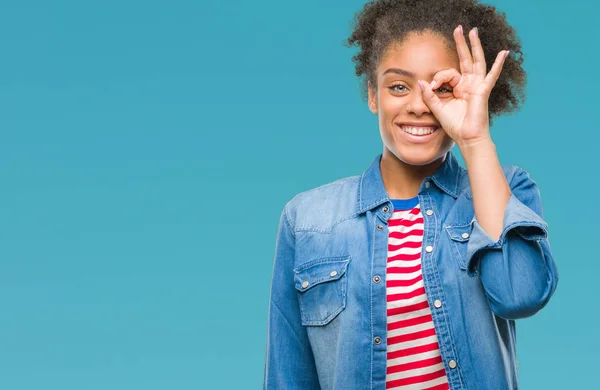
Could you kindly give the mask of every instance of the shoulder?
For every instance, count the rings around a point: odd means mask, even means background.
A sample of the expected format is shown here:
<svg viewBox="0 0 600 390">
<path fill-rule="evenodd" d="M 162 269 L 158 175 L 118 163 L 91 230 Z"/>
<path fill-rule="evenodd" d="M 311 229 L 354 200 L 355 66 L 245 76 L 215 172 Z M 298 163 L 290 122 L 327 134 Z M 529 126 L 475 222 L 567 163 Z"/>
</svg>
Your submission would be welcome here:
<svg viewBox="0 0 600 390">
<path fill-rule="evenodd" d="M 298 193 L 285 204 L 285 211 L 288 221 L 295 231 L 302 230 L 329 231 L 336 224 L 346 219 L 350 218 L 356 213 L 357 207 L 357 196 L 360 179 L 360 175 L 354 175 L 341 178 L 313 188 Z"/>
</svg>

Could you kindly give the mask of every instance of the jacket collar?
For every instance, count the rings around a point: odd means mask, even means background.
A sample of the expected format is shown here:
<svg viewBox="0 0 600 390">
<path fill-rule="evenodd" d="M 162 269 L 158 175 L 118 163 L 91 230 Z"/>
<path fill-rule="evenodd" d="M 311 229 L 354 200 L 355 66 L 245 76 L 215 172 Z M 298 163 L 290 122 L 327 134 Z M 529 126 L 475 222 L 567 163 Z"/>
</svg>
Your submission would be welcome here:
<svg viewBox="0 0 600 390">
<path fill-rule="evenodd" d="M 383 183 L 380 167 L 380 162 L 383 154 L 379 154 L 374 159 L 368 168 L 361 174 L 358 189 L 358 213 L 362 213 L 373 208 L 378 206 L 383 203 L 389 201 L 389 197 Z M 426 192 L 424 184 L 429 178 L 443 191 L 456 199 L 460 193 L 460 180 L 463 170 L 451 150 L 447 153 L 444 161 L 434 174 L 425 178 L 421 184 L 419 194 Z"/>
</svg>

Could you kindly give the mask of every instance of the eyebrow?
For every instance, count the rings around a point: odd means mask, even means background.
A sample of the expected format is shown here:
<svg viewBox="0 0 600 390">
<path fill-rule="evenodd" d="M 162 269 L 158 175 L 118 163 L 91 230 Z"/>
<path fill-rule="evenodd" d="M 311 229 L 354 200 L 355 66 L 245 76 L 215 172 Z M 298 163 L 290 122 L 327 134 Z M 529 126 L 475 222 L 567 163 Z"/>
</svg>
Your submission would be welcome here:
<svg viewBox="0 0 600 390">
<path fill-rule="evenodd" d="M 399 68 L 389 68 L 384 72 L 382 76 L 384 76 L 388 73 L 394 73 L 402 75 L 408 77 L 412 78 L 416 78 L 415 74 L 409 71 Z M 430 77 L 434 77 L 432 76 L 437 72 L 434 72 L 429 74 Z"/>
<path fill-rule="evenodd" d="M 387 74 L 388 73 L 394 73 L 406 76 L 411 78 L 415 78 L 415 77 L 414 73 L 407 71 L 403 69 L 397 68 L 388 68 L 383 74 L 383 76 Z"/>
</svg>

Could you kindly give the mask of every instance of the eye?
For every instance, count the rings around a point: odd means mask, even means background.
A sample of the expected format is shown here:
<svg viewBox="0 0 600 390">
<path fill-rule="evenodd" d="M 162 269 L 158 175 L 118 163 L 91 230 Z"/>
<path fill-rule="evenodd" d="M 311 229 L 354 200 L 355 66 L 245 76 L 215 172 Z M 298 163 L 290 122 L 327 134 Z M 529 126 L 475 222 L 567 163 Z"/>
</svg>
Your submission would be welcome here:
<svg viewBox="0 0 600 390">
<path fill-rule="evenodd" d="M 404 92 L 407 90 L 405 86 L 401 84 L 395 84 L 397 85 L 393 85 L 389 87 L 388 87 L 391 91 L 396 92 Z M 401 89 L 396 89 L 399 88 Z"/>
<path fill-rule="evenodd" d="M 444 93 L 452 93 L 452 89 L 444 87 L 441 87 L 435 90 L 435 91 L 443 94 Z"/>
</svg>

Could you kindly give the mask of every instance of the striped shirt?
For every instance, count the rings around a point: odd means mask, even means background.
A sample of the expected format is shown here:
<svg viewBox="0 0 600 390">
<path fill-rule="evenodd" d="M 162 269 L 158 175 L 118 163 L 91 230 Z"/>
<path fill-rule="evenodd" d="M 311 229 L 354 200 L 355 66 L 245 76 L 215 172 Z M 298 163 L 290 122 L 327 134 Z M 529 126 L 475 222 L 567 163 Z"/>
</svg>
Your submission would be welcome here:
<svg viewBox="0 0 600 390">
<path fill-rule="evenodd" d="M 449 389 L 447 376 L 441 356 L 429 305 L 426 296 L 421 269 L 421 256 L 424 222 L 417 196 L 410 199 L 393 199 L 394 211 L 389 220 L 388 254 L 386 278 L 387 312 L 387 356 L 386 389 L 433 389 L 438 390 Z"/>
</svg>

